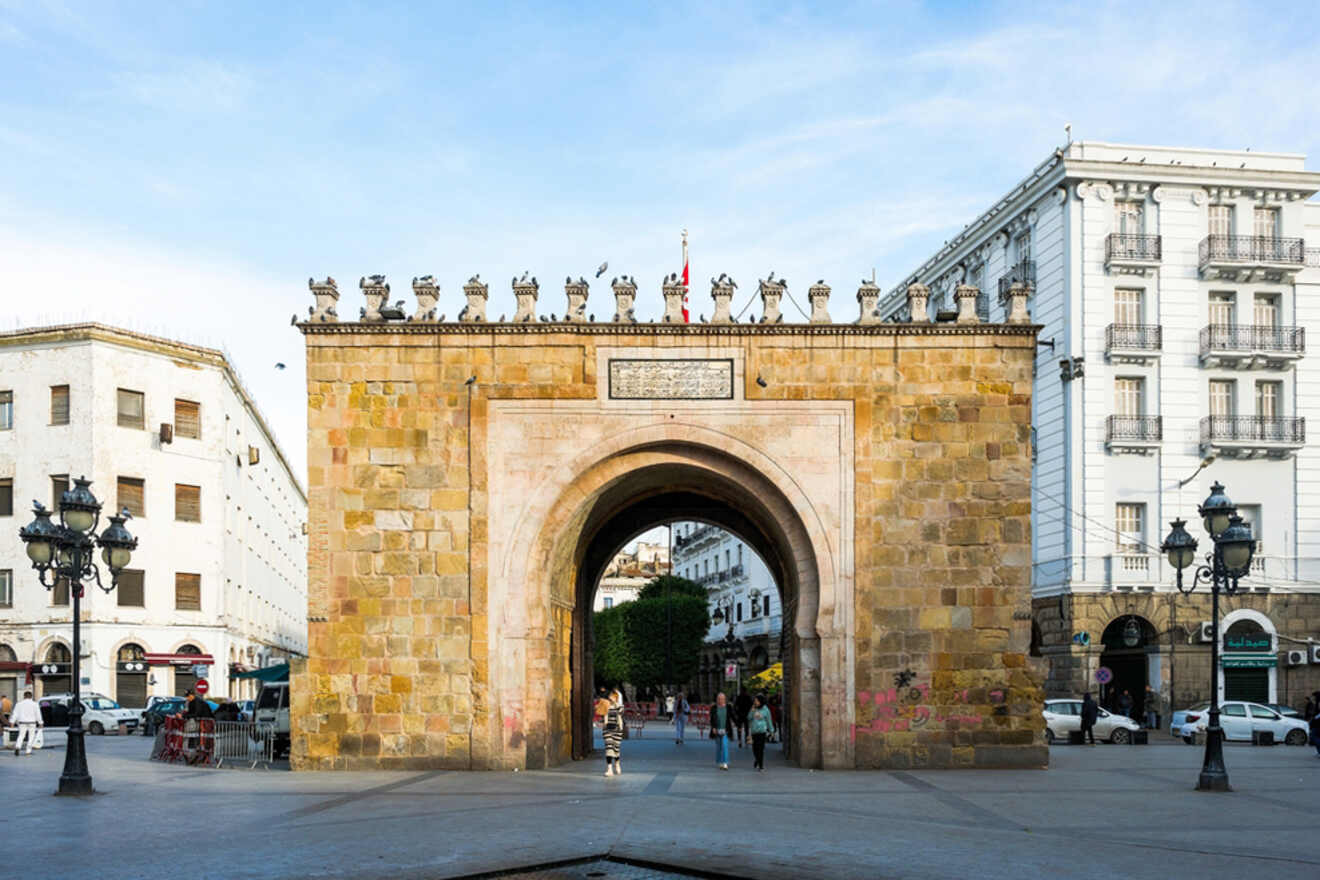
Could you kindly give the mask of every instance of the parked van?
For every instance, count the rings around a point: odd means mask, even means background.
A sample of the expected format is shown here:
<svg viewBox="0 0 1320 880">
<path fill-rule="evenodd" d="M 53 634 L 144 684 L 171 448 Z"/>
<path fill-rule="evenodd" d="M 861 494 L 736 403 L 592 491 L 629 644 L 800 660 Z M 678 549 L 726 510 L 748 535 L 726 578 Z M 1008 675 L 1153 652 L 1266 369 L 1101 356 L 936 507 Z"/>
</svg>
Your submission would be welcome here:
<svg viewBox="0 0 1320 880">
<path fill-rule="evenodd" d="M 263 683 L 255 704 L 255 723 L 259 726 L 274 727 L 274 757 L 286 757 L 290 747 L 289 687 L 288 681 Z"/>
</svg>

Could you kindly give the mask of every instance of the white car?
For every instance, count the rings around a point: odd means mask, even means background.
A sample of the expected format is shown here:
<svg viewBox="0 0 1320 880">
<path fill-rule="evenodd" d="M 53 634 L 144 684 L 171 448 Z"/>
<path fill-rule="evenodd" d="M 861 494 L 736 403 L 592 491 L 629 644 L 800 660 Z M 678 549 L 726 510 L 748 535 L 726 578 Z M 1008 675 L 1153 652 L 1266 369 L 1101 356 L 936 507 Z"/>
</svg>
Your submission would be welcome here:
<svg viewBox="0 0 1320 880">
<path fill-rule="evenodd" d="M 1046 700 L 1043 713 L 1046 723 L 1046 742 L 1051 745 L 1057 740 L 1067 741 L 1070 731 L 1081 731 L 1081 700 L 1065 699 Z M 1131 732 L 1142 729 L 1133 719 L 1111 713 L 1097 706 L 1097 719 L 1093 732 L 1096 738 L 1119 744 L 1125 744 L 1131 741 Z"/>
<path fill-rule="evenodd" d="M 120 722 L 126 722 L 127 728 L 130 732 L 136 729 L 140 719 L 140 710 L 124 709 L 117 702 L 104 695 L 92 693 L 81 695 L 84 712 L 82 718 L 82 726 L 89 733 L 95 735 L 103 734 L 108 730 L 118 730 Z M 69 693 L 42 696 L 41 704 L 51 704 L 53 716 L 55 703 L 66 712 L 73 699 L 73 695 Z"/>
<path fill-rule="evenodd" d="M 1309 735 L 1307 723 L 1301 719 L 1287 717 L 1261 704 L 1243 701 L 1227 701 L 1220 704 L 1220 724 L 1226 740 L 1241 741 L 1251 741 L 1255 731 L 1270 731 L 1276 741 L 1292 745 L 1306 745 Z M 1209 723 L 1209 711 L 1188 711 L 1180 732 L 1185 742 L 1191 743 L 1195 734 L 1204 735 Z"/>
</svg>

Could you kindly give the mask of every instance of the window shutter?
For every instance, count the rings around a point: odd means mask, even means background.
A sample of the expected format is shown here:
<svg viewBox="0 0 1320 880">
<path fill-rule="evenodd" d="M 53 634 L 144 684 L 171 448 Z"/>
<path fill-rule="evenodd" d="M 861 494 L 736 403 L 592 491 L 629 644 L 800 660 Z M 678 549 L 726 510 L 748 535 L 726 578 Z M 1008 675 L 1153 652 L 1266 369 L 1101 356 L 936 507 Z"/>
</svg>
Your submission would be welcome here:
<svg viewBox="0 0 1320 880">
<path fill-rule="evenodd" d="M 144 397 L 142 392 L 123 389 L 118 389 L 118 403 L 117 422 L 119 426 L 142 429 L 145 425 L 144 408 Z"/>
<path fill-rule="evenodd" d="M 200 499 L 200 487 L 183 484 L 175 484 L 175 517 L 176 521 L 201 522 Z"/>
<path fill-rule="evenodd" d="M 201 610 L 200 593 L 200 575 L 189 573 L 175 573 L 176 610 Z"/>
<path fill-rule="evenodd" d="M 52 592 L 52 604 L 56 606 L 68 606 L 70 601 L 69 592 L 69 581 L 64 578 L 58 578 Z"/>
<path fill-rule="evenodd" d="M 117 604 L 121 607 L 144 607 L 144 574 L 142 570 L 123 570 L 119 576 L 117 591 Z"/>
<path fill-rule="evenodd" d="M 174 403 L 174 431 L 176 436 L 196 439 L 200 439 L 200 405 L 195 402 L 177 399 Z"/>
<path fill-rule="evenodd" d="M 13 394 L 12 390 L 0 391 L 0 430 L 7 430 L 12 429 L 13 423 Z"/>
<path fill-rule="evenodd" d="M 51 414 L 50 421 L 51 425 L 69 425 L 70 412 L 69 405 L 69 385 L 59 385 L 51 387 Z"/>
<path fill-rule="evenodd" d="M 0 480 L 0 516 L 11 516 L 13 513 L 13 483 L 12 479 Z"/>
<path fill-rule="evenodd" d="M 62 495 L 69 489 L 69 480 L 68 475 L 54 475 L 51 477 L 52 483 L 52 510 L 57 520 L 58 518 L 58 511 Z"/>
<path fill-rule="evenodd" d="M 134 517 L 145 517 L 144 496 L 144 480 L 136 478 L 124 477 L 118 477 L 117 509 L 127 508 Z"/>
</svg>

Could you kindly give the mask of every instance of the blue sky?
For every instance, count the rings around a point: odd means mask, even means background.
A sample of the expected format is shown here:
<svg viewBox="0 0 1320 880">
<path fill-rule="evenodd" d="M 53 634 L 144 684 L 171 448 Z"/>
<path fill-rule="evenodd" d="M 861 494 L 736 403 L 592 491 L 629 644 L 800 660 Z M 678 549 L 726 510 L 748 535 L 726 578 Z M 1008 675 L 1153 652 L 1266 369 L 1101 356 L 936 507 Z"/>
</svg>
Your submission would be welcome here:
<svg viewBox="0 0 1320 880">
<path fill-rule="evenodd" d="M 301 338 L 287 323 L 310 304 L 306 277 L 334 275 L 345 293 L 340 312 L 357 312 L 357 277 L 382 271 L 405 300 L 411 276 L 433 273 L 443 288 L 441 312 L 457 313 L 462 281 L 477 271 L 492 282 L 491 317 L 514 310 L 507 279 L 528 269 L 542 280 L 541 311 L 563 311 L 562 278 L 611 268 L 592 288 L 590 311 L 612 315 L 608 277 L 623 272 L 637 276 L 642 319 L 660 314 L 659 279 L 680 266 L 679 230 L 691 231 L 695 312 L 711 311 L 705 278 L 730 271 L 746 293 L 773 269 L 799 294 L 818 277 L 836 286 L 835 319 L 851 319 L 855 284 L 874 269 L 881 286 L 890 286 L 1061 143 L 1066 121 L 1079 139 L 1316 153 L 1320 99 L 1320 12 L 1315 4 L 746 4 L 207 4 L 24 3 L 0 0 L 0 255 L 5 266 L 4 327 L 90 317 L 228 347 L 294 461 L 304 460 Z"/>
</svg>

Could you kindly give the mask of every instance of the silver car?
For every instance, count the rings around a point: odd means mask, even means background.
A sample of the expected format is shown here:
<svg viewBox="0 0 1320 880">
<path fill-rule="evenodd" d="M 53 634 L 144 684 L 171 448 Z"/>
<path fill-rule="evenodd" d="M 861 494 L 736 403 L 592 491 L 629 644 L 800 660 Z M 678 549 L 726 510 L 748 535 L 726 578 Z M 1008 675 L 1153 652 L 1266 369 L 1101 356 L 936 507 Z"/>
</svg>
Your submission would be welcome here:
<svg viewBox="0 0 1320 880">
<path fill-rule="evenodd" d="M 1252 741 L 1254 732 L 1270 732 L 1276 742 L 1283 742 L 1289 745 L 1306 745 L 1309 736 L 1307 723 L 1301 719 L 1284 716 L 1265 705 L 1246 701 L 1226 701 L 1220 704 L 1220 723 L 1225 740 L 1240 741 Z M 1197 734 L 1203 739 L 1208 723 L 1208 712 L 1193 712 L 1188 713 L 1180 732 L 1185 742 L 1191 743 Z"/>
<path fill-rule="evenodd" d="M 1067 699 L 1055 699 L 1045 701 L 1043 713 L 1046 723 L 1046 742 L 1051 745 L 1057 740 L 1067 741 L 1070 731 L 1081 731 L 1081 700 Z M 1131 741 L 1131 732 L 1141 728 L 1132 718 L 1111 713 L 1097 706 L 1097 720 L 1093 731 L 1096 738 L 1119 744 L 1125 744 Z"/>
</svg>

